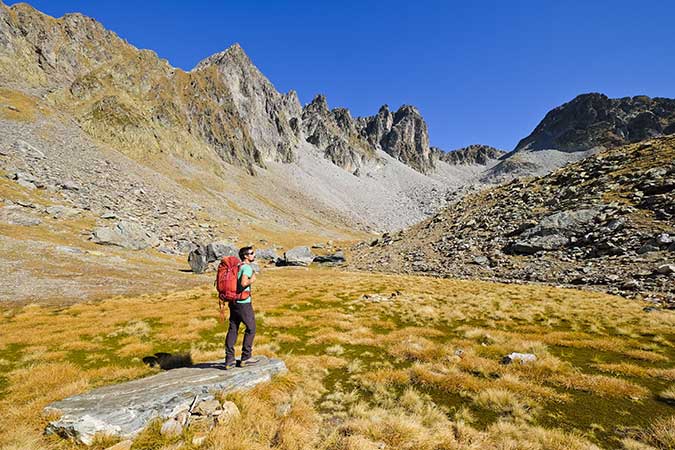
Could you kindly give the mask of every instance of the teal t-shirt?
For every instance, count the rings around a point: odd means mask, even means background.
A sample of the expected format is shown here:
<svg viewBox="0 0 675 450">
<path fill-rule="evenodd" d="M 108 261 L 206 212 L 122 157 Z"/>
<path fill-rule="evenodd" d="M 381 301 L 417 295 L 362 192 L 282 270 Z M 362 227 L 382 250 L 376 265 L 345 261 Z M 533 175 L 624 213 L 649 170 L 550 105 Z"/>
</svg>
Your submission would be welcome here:
<svg viewBox="0 0 675 450">
<path fill-rule="evenodd" d="M 243 264 L 240 268 L 237 276 L 240 281 L 243 274 L 244 274 L 248 276 L 250 279 L 253 275 L 253 270 L 251 266 L 247 264 Z M 249 303 L 251 302 L 251 298 L 250 293 L 248 298 L 244 300 L 238 300 L 237 303 Z M 245 288 L 244 287 L 244 291 L 251 291 L 251 287 L 250 285 Z"/>
</svg>

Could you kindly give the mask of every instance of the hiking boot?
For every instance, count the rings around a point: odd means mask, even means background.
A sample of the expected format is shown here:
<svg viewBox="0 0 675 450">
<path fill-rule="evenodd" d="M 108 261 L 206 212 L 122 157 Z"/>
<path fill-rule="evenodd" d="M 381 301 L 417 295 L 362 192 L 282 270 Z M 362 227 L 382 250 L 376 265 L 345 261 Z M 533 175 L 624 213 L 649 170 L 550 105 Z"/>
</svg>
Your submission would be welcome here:
<svg viewBox="0 0 675 450">
<path fill-rule="evenodd" d="M 230 362 L 226 362 L 224 369 L 226 370 L 230 370 L 235 368 L 236 366 L 236 362 L 234 361 Z"/>
<path fill-rule="evenodd" d="M 240 366 L 240 367 L 244 367 L 254 365 L 260 361 L 256 358 L 252 358 L 245 360 L 241 361 Z"/>
</svg>

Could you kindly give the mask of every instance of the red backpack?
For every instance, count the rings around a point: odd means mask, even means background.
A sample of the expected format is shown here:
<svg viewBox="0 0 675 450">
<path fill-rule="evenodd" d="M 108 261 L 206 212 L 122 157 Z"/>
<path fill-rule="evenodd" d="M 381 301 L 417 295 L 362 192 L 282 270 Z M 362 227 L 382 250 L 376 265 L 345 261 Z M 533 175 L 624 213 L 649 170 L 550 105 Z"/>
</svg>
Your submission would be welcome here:
<svg viewBox="0 0 675 450">
<path fill-rule="evenodd" d="M 239 282 L 238 273 L 243 264 L 237 256 L 228 256 L 222 258 L 217 271 L 217 276 L 215 284 L 221 301 L 227 301 L 232 302 L 249 298 L 250 294 L 250 290 L 243 290 Z"/>
</svg>

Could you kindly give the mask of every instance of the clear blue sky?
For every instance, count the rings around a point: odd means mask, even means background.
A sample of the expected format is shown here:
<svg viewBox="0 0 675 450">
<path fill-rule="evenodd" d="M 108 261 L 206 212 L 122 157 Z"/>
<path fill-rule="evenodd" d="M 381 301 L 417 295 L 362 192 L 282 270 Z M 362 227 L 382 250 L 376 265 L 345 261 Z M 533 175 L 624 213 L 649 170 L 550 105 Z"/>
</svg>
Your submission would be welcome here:
<svg viewBox="0 0 675 450">
<path fill-rule="evenodd" d="M 81 12 L 96 19 L 137 47 L 152 49 L 178 67 L 189 70 L 201 59 L 238 41 L 259 68 L 281 92 L 295 89 L 304 105 L 318 93 L 326 94 L 330 107 L 345 106 L 356 116 L 374 114 L 384 102 L 392 108 L 408 103 L 418 107 L 429 125 L 431 144 L 448 150 L 478 142 L 509 150 L 535 127 L 548 110 L 584 92 L 601 92 L 613 97 L 639 95 L 675 97 L 675 1 L 545 1 L 498 0 L 494 1 L 365 1 L 216 1 L 138 0 L 134 1 L 34 0 L 32 6 L 57 18 L 68 12 Z"/>
</svg>

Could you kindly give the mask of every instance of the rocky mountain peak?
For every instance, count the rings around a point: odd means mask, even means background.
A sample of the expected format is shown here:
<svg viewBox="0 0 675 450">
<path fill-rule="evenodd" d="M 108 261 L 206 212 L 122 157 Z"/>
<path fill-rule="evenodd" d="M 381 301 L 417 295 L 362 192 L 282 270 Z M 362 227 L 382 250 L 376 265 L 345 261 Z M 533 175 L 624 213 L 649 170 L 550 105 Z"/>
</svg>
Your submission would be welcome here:
<svg viewBox="0 0 675 450">
<path fill-rule="evenodd" d="M 234 43 L 226 49 L 220 52 L 214 54 L 200 61 L 192 70 L 199 70 L 212 65 L 220 66 L 221 65 L 235 65 L 247 68 L 256 67 L 240 45 L 239 43 Z"/>
<path fill-rule="evenodd" d="M 327 115 L 330 111 L 325 95 L 321 94 L 317 94 L 310 103 L 306 105 L 303 109 L 303 114 L 314 114 Z"/>
<path fill-rule="evenodd" d="M 418 110 L 410 105 L 402 105 L 393 116 L 390 128 L 380 141 L 380 145 L 384 151 L 422 173 L 429 173 L 435 166 L 431 155 L 427 125 Z M 382 115 L 375 116 L 375 121 L 384 119 L 388 122 L 389 117 L 384 110 Z M 379 128 L 376 124 L 375 129 Z"/>
<path fill-rule="evenodd" d="M 506 152 L 487 145 L 477 144 L 471 144 L 469 146 L 447 152 L 441 150 L 434 147 L 432 149 L 439 159 L 453 165 L 487 165 L 490 161 L 494 161 L 506 154 Z"/>
<path fill-rule="evenodd" d="M 530 135 L 520 141 L 514 151 L 552 149 L 569 152 L 608 148 L 675 132 L 675 99 L 653 98 L 646 96 L 639 96 L 611 99 L 600 93 L 581 94 L 569 102 L 552 109 L 537 126 Z"/>
</svg>

